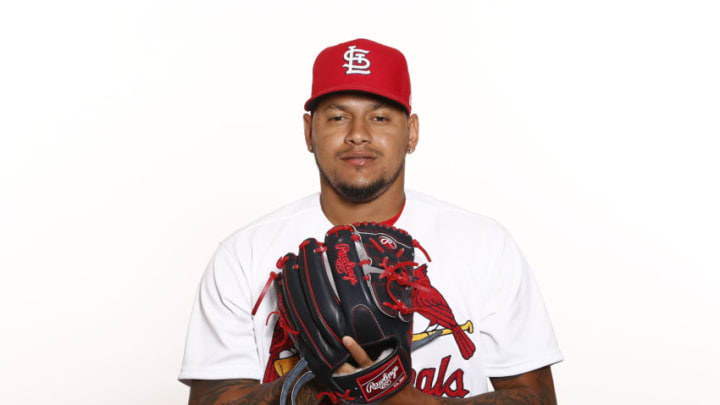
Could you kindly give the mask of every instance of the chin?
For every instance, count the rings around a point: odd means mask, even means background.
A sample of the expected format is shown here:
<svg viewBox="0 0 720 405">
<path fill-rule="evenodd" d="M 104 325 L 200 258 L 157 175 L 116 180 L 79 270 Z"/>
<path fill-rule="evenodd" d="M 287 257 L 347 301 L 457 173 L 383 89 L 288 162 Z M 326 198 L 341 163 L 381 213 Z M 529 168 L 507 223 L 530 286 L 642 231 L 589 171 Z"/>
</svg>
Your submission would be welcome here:
<svg viewBox="0 0 720 405">
<path fill-rule="evenodd" d="M 351 181 L 345 181 L 338 176 L 336 171 L 331 179 L 318 163 L 318 168 L 322 177 L 340 196 L 349 201 L 356 203 L 365 203 L 374 200 L 383 194 L 391 185 L 395 183 L 402 172 L 404 168 L 404 164 L 400 166 L 396 172 L 391 176 L 385 177 L 379 174 L 374 178 L 370 178 L 363 176 L 348 176 Z"/>
<path fill-rule="evenodd" d="M 347 200 L 357 203 L 362 203 L 374 200 L 382 194 L 391 185 L 383 179 L 379 179 L 373 182 L 362 182 L 350 183 L 338 182 L 332 185 L 337 192 Z"/>
</svg>

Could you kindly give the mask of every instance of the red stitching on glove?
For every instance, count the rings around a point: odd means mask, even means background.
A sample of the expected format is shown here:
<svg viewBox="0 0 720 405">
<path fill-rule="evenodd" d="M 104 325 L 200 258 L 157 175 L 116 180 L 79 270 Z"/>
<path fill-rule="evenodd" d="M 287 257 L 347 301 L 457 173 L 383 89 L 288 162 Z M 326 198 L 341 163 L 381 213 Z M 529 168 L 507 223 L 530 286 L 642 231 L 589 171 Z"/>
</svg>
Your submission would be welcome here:
<svg viewBox="0 0 720 405">
<path fill-rule="evenodd" d="M 413 246 L 419 248 L 423 253 L 429 262 L 431 262 L 431 258 L 429 256 L 427 252 L 420 244 L 417 240 L 413 239 Z"/>
<path fill-rule="evenodd" d="M 284 265 L 289 259 L 289 257 L 287 256 L 282 256 L 284 257 L 280 257 L 276 263 L 276 267 L 279 269 L 283 269 Z"/>
<path fill-rule="evenodd" d="M 272 282 L 278 277 L 278 274 L 274 272 L 271 272 L 269 277 L 258 299 L 255 304 L 251 313 L 254 317 L 260 304 L 270 287 Z"/>
<path fill-rule="evenodd" d="M 330 235 L 334 233 L 338 233 L 339 231 L 346 230 L 354 230 L 354 228 L 352 226 L 348 225 L 340 225 L 331 229 L 326 233 L 329 235 Z"/>
<path fill-rule="evenodd" d="M 380 244 L 372 238 L 370 238 L 370 242 L 381 252 L 384 252 L 384 250 Z"/>
</svg>

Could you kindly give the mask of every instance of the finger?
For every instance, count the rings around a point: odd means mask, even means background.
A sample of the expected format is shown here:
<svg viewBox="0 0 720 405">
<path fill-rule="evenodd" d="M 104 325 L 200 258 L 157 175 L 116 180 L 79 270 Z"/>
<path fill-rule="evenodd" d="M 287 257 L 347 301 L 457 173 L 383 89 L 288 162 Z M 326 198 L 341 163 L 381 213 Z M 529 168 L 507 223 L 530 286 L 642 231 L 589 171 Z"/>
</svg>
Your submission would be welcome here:
<svg viewBox="0 0 720 405">
<path fill-rule="evenodd" d="M 357 369 L 349 363 L 346 362 L 341 365 L 334 373 L 335 374 L 344 375 L 353 374 Z"/>
<path fill-rule="evenodd" d="M 374 363 L 369 357 L 363 348 L 351 337 L 345 336 L 342 340 L 346 348 L 350 353 L 354 360 L 362 367 L 368 367 Z"/>
</svg>

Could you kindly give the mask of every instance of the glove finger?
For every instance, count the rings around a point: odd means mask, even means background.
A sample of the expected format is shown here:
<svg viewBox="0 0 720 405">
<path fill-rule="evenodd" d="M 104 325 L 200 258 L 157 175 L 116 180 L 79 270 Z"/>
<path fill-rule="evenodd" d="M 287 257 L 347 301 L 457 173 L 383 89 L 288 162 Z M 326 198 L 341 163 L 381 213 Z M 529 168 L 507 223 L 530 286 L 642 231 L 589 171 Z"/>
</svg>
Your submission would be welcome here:
<svg viewBox="0 0 720 405">
<path fill-rule="evenodd" d="M 326 360 L 321 358 L 321 354 L 313 344 L 312 339 L 307 336 L 305 329 L 301 329 L 303 324 L 294 307 L 290 302 L 302 301 L 304 298 L 302 291 L 290 291 L 286 285 L 287 275 L 293 276 L 291 272 L 296 270 L 292 269 L 297 265 L 297 258 L 294 254 L 290 253 L 283 257 L 283 270 L 280 275 L 276 280 L 276 285 L 279 291 L 278 304 L 283 316 L 291 330 L 288 334 L 299 353 L 302 361 L 312 370 L 323 371 L 325 375 L 329 375 L 328 366 Z M 287 389 L 283 385 L 283 393 Z"/>
<path fill-rule="evenodd" d="M 324 338 L 333 349 L 344 353 L 346 350 L 341 340 L 343 336 L 349 332 L 343 311 L 336 293 L 334 282 L 328 278 L 331 271 L 326 265 L 325 249 L 314 239 L 308 239 L 301 244 L 298 258 L 301 273 L 300 278 L 311 309 L 310 312 Z"/>
<path fill-rule="evenodd" d="M 336 376 L 333 381 L 353 402 L 369 403 L 381 400 L 406 385 L 410 380 L 411 371 L 410 344 L 412 333 L 412 317 L 404 319 L 397 315 L 404 307 L 392 291 L 397 283 L 397 292 L 412 293 L 410 286 L 412 281 L 408 274 L 414 265 L 412 261 L 414 252 L 411 237 L 403 231 L 373 223 L 363 223 L 350 226 L 339 226 L 328 231 L 325 239 L 328 259 L 336 268 L 332 273 L 345 314 L 353 332 L 350 336 L 355 338 L 367 356 L 375 361 L 372 366 L 347 376 Z"/>
<path fill-rule="evenodd" d="M 352 331 L 351 336 L 361 344 L 372 342 L 382 339 L 384 335 L 376 318 L 382 313 L 378 311 L 377 305 L 372 305 L 375 301 L 369 286 L 370 277 L 365 275 L 357 249 L 364 252 L 358 236 L 353 234 L 353 228 L 349 226 L 338 226 L 327 232 L 326 239 L 328 261 L 334 264 L 335 270 L 332 274 L 345 315 L 350 322 Z"/>
<path fill-rule="evenodd" d="M 339 363 L 341 356 L 328 342 L 322 334 L 312 315 L 312 310 L 307 303 L 309 298 L 305 294 L 301 279 L 302 265 L 294 254 L 288 254 L 283 271 L 284 302 L 285 308 L 300 334 L 296 335 L 296 341 L 305 348 L 299 348 L 310 364 L 312 370 L 333 370 Z"/>
</svg>

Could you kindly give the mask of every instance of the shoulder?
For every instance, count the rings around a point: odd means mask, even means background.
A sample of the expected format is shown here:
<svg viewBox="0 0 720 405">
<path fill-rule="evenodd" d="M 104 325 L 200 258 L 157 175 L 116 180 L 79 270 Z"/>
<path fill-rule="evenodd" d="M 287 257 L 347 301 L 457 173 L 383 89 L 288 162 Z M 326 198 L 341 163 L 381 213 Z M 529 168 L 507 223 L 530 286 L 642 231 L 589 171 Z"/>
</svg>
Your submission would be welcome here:
<svg viewBox="0 0 720 405">
<path fill-rule="evenodd" d="M 275 244 L 285 239 L 291 240 L 294 244 L 298 242 L 297 235 L 313 236 L 314 227 L 321 229 L 328 227 L 325 223 L 327 221 L 322 212 L 319 200 L 319 193 L 314 193 L 290 203 L 270 213 L 259 218 L 235 231 L 220 243 L 229 249 L 234 250 L 238 248 L 261 244 Z"/>
<path fill-rule="evenodd" d="M 458 257 L 475 262 L 474 268 L 489 268 L 498 261 L 506 245 L 511 238 L 505 226 L 492 218 L 463 208 L 420 192 L 412 191 L 406 191 L 406 207 L 396 225 L 406 230 L 423 245 L 437 263 L 445 257 L 450 259 Z M 448 263 L 447 266 L 456 266 Z"/>
<path fill-rule="evenodd" d="M 439 228 L 460 232 L 470 232 L 475 234 L 479 233 L 497 237 L 504 238 L 508 232 L 506 228 L 496 220 L 488 216 L 460 207 L 456 205 L 421 192 L 408 190 L 406 191 L 407 201 L 406 206 L 408 217 L 413 222 L 429 222 Z"/>
</svg>

